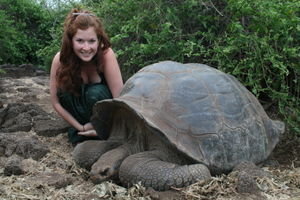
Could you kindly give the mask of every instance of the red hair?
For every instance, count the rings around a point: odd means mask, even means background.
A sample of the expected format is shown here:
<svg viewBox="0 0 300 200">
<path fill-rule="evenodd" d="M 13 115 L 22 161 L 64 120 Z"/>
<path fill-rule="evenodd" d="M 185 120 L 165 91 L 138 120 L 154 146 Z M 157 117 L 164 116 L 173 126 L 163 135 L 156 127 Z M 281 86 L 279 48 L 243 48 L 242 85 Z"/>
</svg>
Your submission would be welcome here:
<svg viewBox="0 0 300 200">
<path fill-rule="evenodd" d="M 80 86 L 83 82 L 81 78 L 81 71 L 80 67 L 81 61 L 79 57 L 75 54 L 73 50 L 72 39 L 76 33 L 78 29 L 85 30 L 93 26 L 99 41 L 99 44 L 97 52 L 92 61 L 95 65 L 96 68 L 102 65 L 103 57 L 103 52 L 111 46 L 109 39 L 105 32 L 102 24 L 99 18 L 90 12 L 86 10 L 76 9 L 72 9 L 67 16 L 64 23 L 64 31 L 62 39 L 62 44 L 60 54 L 60 59 L 61 65 L 56 75 L 57 77 L 57 84 L 60 89 L 70 92 L 76 95 L 79 95 Z"/>
</svg>

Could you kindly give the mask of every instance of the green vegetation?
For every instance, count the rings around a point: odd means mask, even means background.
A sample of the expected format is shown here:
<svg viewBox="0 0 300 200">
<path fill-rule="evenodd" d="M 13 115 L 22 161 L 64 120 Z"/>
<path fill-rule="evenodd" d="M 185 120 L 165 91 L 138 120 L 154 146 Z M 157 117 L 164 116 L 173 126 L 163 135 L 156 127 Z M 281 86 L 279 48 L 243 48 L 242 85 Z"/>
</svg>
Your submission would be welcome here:
<svg viewBox="0 0 300 200">
<path fill-rule="evenodd" d="M 7 0 L 0 0 L 0 23 L 1 31 L 0 35 L 1 45 L 1 52 L 0 63 L 9 63 L 20 64 L 25 62 L 30 63 L 38 64 L 39 61 L 36 54 L 36 50 L 43 48 L 48 45 L 51 40 L 51 37 L 48 29 L 51 25 L 52 20 L 47 10 L 44 10 L 38 5 L 33 1 L 29 0 L 17 0 L 13 1 Z"/>
<path fill-rule="evenodd" d="M 3 74 L 7 73 L 3 70 L 1 69 L 0 69 L 0 75 Z"/>
<path fill-rule="evenodd" d="M 204 63 L 215 67 L 236 77 L 263 102 L 267 102 L 280 113 L 280 117 L 284 119 L 294 132 L 300 134 L 300 31 L 300 0 L 185 0 L 103 0 L 99 1 L 89 0 L 83 0 L 78 3 L 59 4 L 50 8 L 41 3 L 46 1 L 22 0 L 0 0 L 0 48 L 0 63 L 21 63 L 28 62 L 41 65 L 48 69 L 55 53 L 59 50 L 63 19 L 71 7 L 78 6 L 89 8 L 102 18 L 121 66 L 125 80 L 141 68 L 149 64 L 164 60 L 171 60 L 185 63 L 190 62 Z"/>
</svg>

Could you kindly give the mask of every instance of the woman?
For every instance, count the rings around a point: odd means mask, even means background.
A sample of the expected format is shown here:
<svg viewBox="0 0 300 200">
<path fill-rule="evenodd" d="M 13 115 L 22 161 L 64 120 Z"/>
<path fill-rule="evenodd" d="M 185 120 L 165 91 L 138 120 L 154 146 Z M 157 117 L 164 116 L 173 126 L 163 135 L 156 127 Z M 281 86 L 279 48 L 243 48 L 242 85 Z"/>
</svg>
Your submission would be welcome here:
<svg viewBox="0 0 300 200">
<path fill-rule="evenodd" d="M 108 38 L 104 30 L 100 19 L 87 10 L 73 9 L 67 16 L 65 20 L 64 27 L 61 50 L 53 58 L 50 75 L 50 87 L 51 103 L 60 116 L 66 120 L 72 127 L 68 130 L 69 141 L 74 144 L 89 139 L 105 139 L 109 136 L 97 133 L 90 122 L 90 118 L 92 113 L 92 108 L 95 102 L 105 99 L 118 97 L 123 86 L 123 82 L 119 66 L 115 55 L 112 49 Z"/>
</svg>

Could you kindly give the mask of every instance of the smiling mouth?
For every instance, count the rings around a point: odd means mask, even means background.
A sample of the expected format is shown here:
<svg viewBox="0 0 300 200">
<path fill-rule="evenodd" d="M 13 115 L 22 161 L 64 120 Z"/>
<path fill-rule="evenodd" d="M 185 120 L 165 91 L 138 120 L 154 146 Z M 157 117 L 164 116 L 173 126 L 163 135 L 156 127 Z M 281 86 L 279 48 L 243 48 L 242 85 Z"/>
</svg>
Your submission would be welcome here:
<svg viewBox="0 0 300 200">
<path fill-rule="evenodd" d="M 87 53 L 83 52 L 81 52 L 81 55 L 85 57 L 88 57 L 92 55 L 92 52 Z"/>
</svg>

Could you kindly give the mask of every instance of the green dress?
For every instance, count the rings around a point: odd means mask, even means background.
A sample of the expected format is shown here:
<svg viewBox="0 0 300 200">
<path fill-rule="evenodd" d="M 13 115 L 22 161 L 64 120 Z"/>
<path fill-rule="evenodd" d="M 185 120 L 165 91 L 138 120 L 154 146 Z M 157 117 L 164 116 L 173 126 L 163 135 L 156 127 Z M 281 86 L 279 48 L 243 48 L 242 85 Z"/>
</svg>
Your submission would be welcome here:
<svg viewBox="0 0 300 200">
<path fill-rule="evenodd" d="M 58 91 L 57 95 L 60 103 L 80 124 L 85 124 L 90 122 L 90 118 L 92 114 L 92 109 L 94 104 L 99 101 L 112 98 L 112 95 L 103 77 L 101 77 L 103 82 L 99 83 L 85 84 L 81 85 L 81 91 L 79 97 L 67 92 Z M 69 140 L 72 144 L 76 144 L 85 140 L 98 139 L 107 139 L 109 135 L 99 135 L 95 137 L 90 137 L 86 136 L 78 135 L 78 130 L 71 126 L 68 131 Z"/>
</svg>

